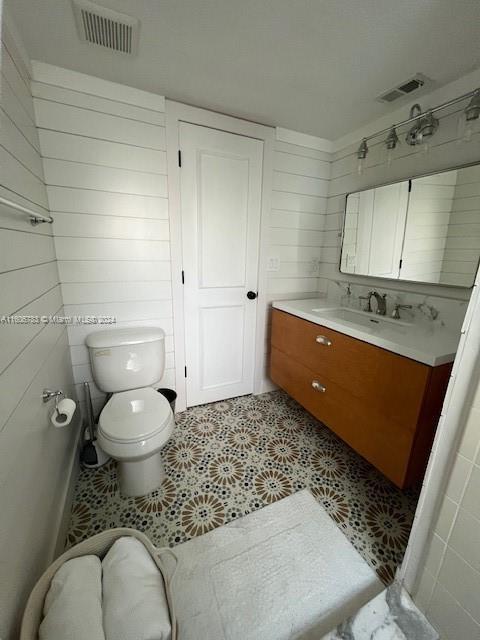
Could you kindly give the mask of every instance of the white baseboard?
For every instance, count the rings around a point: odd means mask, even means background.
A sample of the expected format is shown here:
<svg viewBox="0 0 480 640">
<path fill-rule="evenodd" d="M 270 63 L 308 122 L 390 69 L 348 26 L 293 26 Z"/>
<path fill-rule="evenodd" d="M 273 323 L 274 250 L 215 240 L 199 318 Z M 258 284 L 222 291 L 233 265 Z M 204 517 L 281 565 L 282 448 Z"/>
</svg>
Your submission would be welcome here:
<svg viewBox="0 0 480 640">
<path fill-rule="evenodd" d="M 258 395 L 269 392 L 280 389 L 279 388 L 279 387 L 273 383 L 270 379 L 266 378 L 264 378 L 261 382 L 261 384 L 259 392 L 254 395 Z"/>
</svg>

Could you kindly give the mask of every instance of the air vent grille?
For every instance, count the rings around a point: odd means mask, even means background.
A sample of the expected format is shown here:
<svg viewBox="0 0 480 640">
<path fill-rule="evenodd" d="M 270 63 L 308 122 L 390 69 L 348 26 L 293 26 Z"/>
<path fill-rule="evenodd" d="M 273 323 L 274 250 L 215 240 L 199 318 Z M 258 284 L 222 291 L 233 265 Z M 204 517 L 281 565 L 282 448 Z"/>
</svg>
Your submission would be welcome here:
<svg viewBox="0 0 480 640">
<path fill-rule="evenodd" d="M 79 35 L 83 41 L 104 47 L 116 52 L 131 55 L 136 53 L 138 38 L 139 20 L 100 6 L 88 0 L 73 0 L 73 7 Z"/>
<path fill-rule="evenodd" d="M 393 90 L 384 95 L 379 98 L 383 101 L 388 102 L 392 102 L 397 99 L 403 96 L 404 95 L 401 91 L 397 90 Z"/>
<path fill-rule="evenodd" d="M 422 74 L 418 73 L 414 77 L 407 80 L 379 96 L 375 99 L 382 102 L 390 103 L 414 92 L 426 86 L 431 89 L 434 84 L 432 80 Z"/>
</svg>

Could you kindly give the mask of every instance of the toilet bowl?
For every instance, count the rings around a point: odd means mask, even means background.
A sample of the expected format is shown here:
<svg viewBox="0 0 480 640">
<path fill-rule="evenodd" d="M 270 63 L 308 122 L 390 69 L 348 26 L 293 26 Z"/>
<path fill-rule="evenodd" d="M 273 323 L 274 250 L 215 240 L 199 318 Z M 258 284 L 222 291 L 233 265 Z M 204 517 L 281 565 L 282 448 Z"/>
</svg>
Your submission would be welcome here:
<svg viewBox="0 0 480 640">
<path fill-rule="evenodd" d="M 98 440 L 102 449 L 118 462 L 118 467 L 121 493 L 127 496 L 142 496 L 158 488 L 166 476 L 160 452 L 172 435 L 174 427 L 174 418 L 168 401 L 153 388 L 147 387 L 114 394 L 107 403 L 99 418 Z"/>
<path fill-rule="evenodd" d="M 143 496 L 159 487 L 166 476 L 160 453 L 172 434 L 174 427 L 174 417 L 168 400 L 151 386 L 163 377 L 165 360 L 164 331 L 155 326 L 98 331 L 88 335 L 86 339 L 94 381 L 101 390 L 112 394 L 102 411 L 99 418 L 98 441 L 102 449 L 118 463 L 120 490 L 124 496 Z"/>
</svg>

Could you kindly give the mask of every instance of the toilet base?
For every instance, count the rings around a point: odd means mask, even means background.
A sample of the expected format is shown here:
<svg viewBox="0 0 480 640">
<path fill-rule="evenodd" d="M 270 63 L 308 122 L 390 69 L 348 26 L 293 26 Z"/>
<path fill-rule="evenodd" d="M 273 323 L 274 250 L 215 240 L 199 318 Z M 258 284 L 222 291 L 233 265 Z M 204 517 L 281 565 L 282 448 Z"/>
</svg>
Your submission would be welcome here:
<svg viewBox="0 0 480 640">
<path fill-rule="evenodd" d="M 159 488 L 166 476 L 160 453 L 159 452 L 143 460 L 131 462 L 123 461 L 117 461 L 118 466 L 120 489 L 121 494 L 128 497 L 136 497 L 143 496 Z"/>
</svg>

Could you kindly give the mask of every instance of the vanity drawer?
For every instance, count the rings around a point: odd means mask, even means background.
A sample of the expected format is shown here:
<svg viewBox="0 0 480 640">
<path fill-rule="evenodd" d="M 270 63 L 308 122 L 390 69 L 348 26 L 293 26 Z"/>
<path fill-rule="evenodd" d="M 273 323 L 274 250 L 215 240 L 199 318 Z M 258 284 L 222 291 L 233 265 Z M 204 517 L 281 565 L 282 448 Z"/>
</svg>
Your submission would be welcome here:
<svg viewBox="0 0 480 640">
<path fill-rule="evenodd" d="M 386 418 L 379 406 L 351 394 L 317 370 L 313 371 L 273 346 L 271 353 L 271 378 L 276 383 L 366 459 L 399 486 L 403 486 L 407 472 L 410 453 L 414 437 L 410 419 L 396 420 Z M 311 385 L 316 381 L 326 390 L 318 390 L 318 385 Z"/>
<path fill-rule="evenodd" d="M 325 373 L 335 364 L 338 350 L 338 338 L 341 334 L 329 329 L 279 310 L 273 308 L 272 316 L 271 342 L 273 346 L 310 368 L 321 366 Z"/>
<path fill-rule="evenodd" d="M 346 335 L 275 309 L 272 318 L 272 346 L 320 376 L 326 377 L 358 400 L 366 402 L 386 419 L 408 424 L 410 429 L 414 430 L 421 409 L 425 386 L 429 379 L 431 368 L 425 365 Z M 316 340 L 320 336 L 331 344 L 325 344 Z"/>
</svg>

